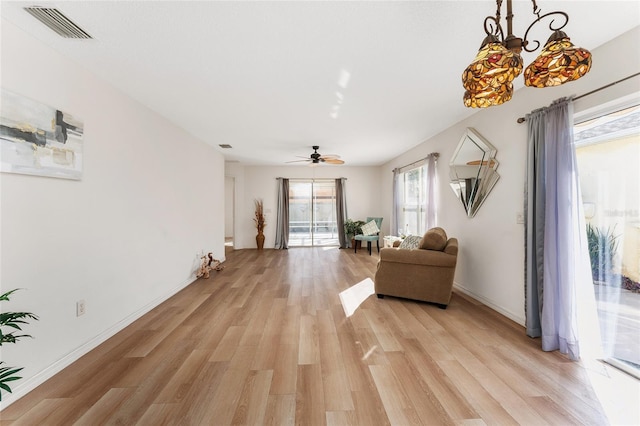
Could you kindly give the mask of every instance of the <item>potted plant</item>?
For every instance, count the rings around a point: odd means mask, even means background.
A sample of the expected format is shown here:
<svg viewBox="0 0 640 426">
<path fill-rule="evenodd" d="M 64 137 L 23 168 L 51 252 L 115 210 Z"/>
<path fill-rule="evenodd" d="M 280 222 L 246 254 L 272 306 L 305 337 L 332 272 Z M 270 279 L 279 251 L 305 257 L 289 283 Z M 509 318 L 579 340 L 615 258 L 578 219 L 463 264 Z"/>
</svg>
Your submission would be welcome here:
<svg viewBox="0 0 640 426">
<path fill-rule="evenodd" d="M 603 230 L 587 223 L 587 236 L 593 281 L 607 283 L 613 280 L 614 272 L 614 261 L 618 248 L 618 236 L 614 235 L 614 229 Z"/>
<path fill-rule="evenodd" d="M 265 237 L 263 233 L 264 229 L 266 225 L 266 218 L 264 214 L 263 201 L 262 199 L 254 199 L 255 211 L 255 215 L 254 220 L 258 233 L 256 237 L 256 241 L 258 250 L 263 250 Z"/>
<path fill-rule="evenodd" d="M 347 240 L 351 240 L 351 244 L 352 248 L 357 242 L 354 239 L 355 235 L 362 234 L 361 228 L 365 223 L 364 221 L 358 220 L 347 219 L 344 224 L 344 229 Z"/>
<path fill-rule="evenodd" d="M 32 336 L 24 334 L 15 334 L 19 331 L 22 331 L 21 325 L 28 324 L 27 319 L 38 320 L 37 316 L 28 312 L 0 312 L 0 346 L 5 343 L 16 343 L 20 338 Z M 0 361 L 0 402 L 2 398 L 2 390 L 11 393 L 12 391 L 8 383 L 22 378 L 15 375 L 24 368 L 20 368 L 12 367 L 2 367 L 5 361 Z M 0 301 L 9 301 L 9 296 L 18 289 L 15 289 L 0 295 Z M 6 334 L 2 327 L 8 327 L 14 329 Z"/>
</svg>

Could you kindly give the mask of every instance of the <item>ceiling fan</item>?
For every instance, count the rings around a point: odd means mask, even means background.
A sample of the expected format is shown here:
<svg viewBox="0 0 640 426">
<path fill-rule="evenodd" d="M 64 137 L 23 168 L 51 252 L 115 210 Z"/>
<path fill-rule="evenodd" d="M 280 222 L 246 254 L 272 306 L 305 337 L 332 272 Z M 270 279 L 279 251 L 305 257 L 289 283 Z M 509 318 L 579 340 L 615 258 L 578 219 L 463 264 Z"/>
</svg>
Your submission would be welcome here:
<svg viewBox="0 0 640 426">
<path fill-rule="evenodd" d="M 304 158 L 301 160 L 296 160 L 287 162 L 287 163 L 302 162 L 308 162 L 310 166 L 317 165 L 321 163 L 334 164 L 339 165 L 344 163 L 344 161 L 340 159 L 339 155 L 330 154 L 322 155 L 318 152 L 319 146 L 312 146 L 314 151 L 308 158 L 304 157 L 298 156 L 298 158 Z"/>
</svg>

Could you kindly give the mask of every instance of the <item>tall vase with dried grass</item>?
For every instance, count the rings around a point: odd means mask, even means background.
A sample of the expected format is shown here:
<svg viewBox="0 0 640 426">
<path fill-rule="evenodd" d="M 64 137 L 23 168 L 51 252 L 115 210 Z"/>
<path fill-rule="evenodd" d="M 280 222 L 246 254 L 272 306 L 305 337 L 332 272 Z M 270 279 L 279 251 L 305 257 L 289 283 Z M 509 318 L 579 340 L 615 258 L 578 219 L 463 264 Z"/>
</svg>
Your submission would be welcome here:
<svg viewBox="0 0 640 426">
<path fill-rule="evenodd" d="M 263 233 L 264 229 L 266 225 L 263 204 L 263 199 L 254 199 L 255 209 L 255 215 L 254 220 L 258 233 L 256 237 L 256 241 L 258 250 L 263 250 L 265 237 Z"/>
</svg>

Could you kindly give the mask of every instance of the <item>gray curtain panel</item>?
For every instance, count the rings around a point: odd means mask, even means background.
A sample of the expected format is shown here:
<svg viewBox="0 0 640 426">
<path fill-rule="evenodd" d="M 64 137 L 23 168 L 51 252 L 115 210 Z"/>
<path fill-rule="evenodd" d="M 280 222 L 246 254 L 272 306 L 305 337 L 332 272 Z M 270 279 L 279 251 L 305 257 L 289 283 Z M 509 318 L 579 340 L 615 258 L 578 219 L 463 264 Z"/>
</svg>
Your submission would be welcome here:
<svg viewBox="0 0 640 426">
<path fill-rule="evenodd" d="M 542 306 L 544 241 L 545 201 L 544 172 L 545 168 L 544 159 L 544 152 L 545 124 L 546 109 L 542 108 L 526 115 L 526 120 L 528 127 L 528 139 L 527 154 L 525 200 L 524 208 L 525 216 L 525 304 L 526 334 L 531 337 L 541 337 L 541 331 L 540 321 Z"/>
<path fill-rule="evenodd" d="M 288 249 L 289 225 L 289 179 L 283 178 L 278 178 L 278 198 L 277 211 L 276 230 L 275 249 Z"/>
<path fill-rule="evenodd" d="M 349 248 L 350 244 L 346 237 L 344 230 L 344 222 L 348 216 L 347 214 L 346 193 L 345 186 L 346 178 L 339 178 L 335 180 L 336 198 L 336 211 L 337 225 L 340 248 Z"/>
</svg>

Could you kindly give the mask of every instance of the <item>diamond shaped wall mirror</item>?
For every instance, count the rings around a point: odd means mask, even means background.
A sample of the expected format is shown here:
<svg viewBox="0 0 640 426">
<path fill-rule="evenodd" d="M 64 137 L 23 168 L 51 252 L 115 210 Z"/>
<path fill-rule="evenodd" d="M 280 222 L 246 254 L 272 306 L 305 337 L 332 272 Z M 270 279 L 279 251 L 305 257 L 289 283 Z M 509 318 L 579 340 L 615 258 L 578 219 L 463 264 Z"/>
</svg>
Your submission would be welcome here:
<svg viewBox="0 0 640 426">
<path fill-rule="evenodd" d="M 496 170 L 499 164 L 495 157 L 497 150 L 491 144 L 472 128 L 467 128 L 457 147 L 450 163 L 450 183 L 451 187 L 465 209 L 468 217 L 473 218 L 500 177 Z"/>
</svg>

